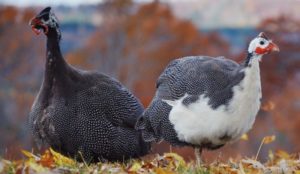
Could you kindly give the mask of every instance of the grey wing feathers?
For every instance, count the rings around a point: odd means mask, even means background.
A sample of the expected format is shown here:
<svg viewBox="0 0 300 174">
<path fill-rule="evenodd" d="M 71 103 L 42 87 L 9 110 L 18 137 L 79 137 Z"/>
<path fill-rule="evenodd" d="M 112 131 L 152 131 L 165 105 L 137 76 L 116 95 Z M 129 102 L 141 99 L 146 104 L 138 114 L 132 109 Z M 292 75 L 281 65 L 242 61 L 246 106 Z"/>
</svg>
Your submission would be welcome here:
<svg viewBox="0 0 300 174">
<path fill-rule="evenodd" d="M 159 78 L 157 82 L 157 90 L 156 97 L 166 100 L 176 100 L 186 94 L 193 95 L 199 95 L 203 94 L 210 95 L 225 88 L 231 84 L 235 80 L 233 80 L 239 73 L 239 67 L 240 65 L 233 61 L 226 59 L 222 57 L 213 58 L 204 56 L 196 56 L 192 57 L 187 57 L 175 60 L 170 63 L 164 71 Z"/>
<path fill-rule="evenodd" d="M 175 79 L 179 78 L 177 76 L 181 74 L 180 63 L 180 59 L 178 59 L 173 61 L 166 67 L 166 68 L 159 78 L 158 78 L 156 87 L 157 89 L 156 97 L 163 99 L 170 100 L 180 98 L 182 94 L 182 89 L 175 88 L 173 87 L 182 86 L 183 88 L 184 84 L 184 79 L 180 81 Z"/>
</svg>

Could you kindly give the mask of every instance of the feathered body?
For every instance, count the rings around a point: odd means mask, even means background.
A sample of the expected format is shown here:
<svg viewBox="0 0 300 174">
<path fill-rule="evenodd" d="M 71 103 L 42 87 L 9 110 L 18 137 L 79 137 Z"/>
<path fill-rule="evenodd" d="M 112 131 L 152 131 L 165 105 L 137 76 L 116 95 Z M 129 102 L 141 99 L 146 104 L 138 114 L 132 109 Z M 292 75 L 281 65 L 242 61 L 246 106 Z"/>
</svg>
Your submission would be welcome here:
<svg viewBox="0 0 300 174">
<path fill-rule="evenodd" d="M 157 88 L 156 93 L 150 105 L 145 111 L 143 115 L 138 121 L 136 128 L 143 131 L 143 136 L 146 141 L 159 141 L 163 139 L 176 146 L 183 146 L 187 145 L 202 149 L 204 148 L 213 150 L 221 147 L 228 142 L 232 142 L 251 129 L 260 107 L 262 94 L 261 89 L 259 62 L 263 54 L 269 53 L 273 50 L 278 50 L 277 46 L 261 34 L 251 42 L 245 62 L 243 64 L 239 64 L 229 59 L 222 57 L 215 58 L 206 56 L 196 56 L 186 57 L 174 60 L 168 65 L 157 80 Z M 258 46 L 260 46 L 259 52 L 256 52 Z"/>
<path fill-rule="evenodd" d="M 145 143 L 142 138 L 140 132 L 134 129 L 137 119 L 143 112 L 143 108 L 140 102 L 118 81 L 104 74 L 95 72 L 79 70 L 67 64 L 61 54 L 59 45 L 60 33 L 57 27 L 53 27 L 49 26 L 47 30 L 47 49 L 44 79 L 41 87 L 32 107 L 29 117 L 30 126 L 36 140 L 50 145 L 51 147 L 65 155 L 76 157 L 80 160 L 84 159 L 89 162 L 100 161 L 98 160 L 120 161 L 141 156 L 147 154 L 150 148 L 149 143 Z M 51 18 L 50 8 L 43 13 L 50 13 L 50 20 L 55 20 Z M 34 26 L 39 28 L 40 26 Z"/>
<path fill-rule="evenodd" d="M 243 68 L 238 64 L 222 57 L 216 58 L 200 56 L 196 57 L 187 57 L 175 60 L 169 64 L 157 81 L 157 91 L 154 99 L 144 114 L 144 118 L 149 124 L 154 131 L 151 138 L 158 140 L 162 138 L 174 145 L 181 145 L 189 144 L 193 146 L 199 146 L 214 149 L 223 146 L 227 141 L 236 139 L 251 128 L 260 106 L 261 90 L 259 70 L 257 74 L 258 61 L 253 62 L 253 66 Z M 250 78 L 253 83 L 248 84 Z M 165 129 L 165 127 L 170 127 L 170 129 Z"/>
</svg>

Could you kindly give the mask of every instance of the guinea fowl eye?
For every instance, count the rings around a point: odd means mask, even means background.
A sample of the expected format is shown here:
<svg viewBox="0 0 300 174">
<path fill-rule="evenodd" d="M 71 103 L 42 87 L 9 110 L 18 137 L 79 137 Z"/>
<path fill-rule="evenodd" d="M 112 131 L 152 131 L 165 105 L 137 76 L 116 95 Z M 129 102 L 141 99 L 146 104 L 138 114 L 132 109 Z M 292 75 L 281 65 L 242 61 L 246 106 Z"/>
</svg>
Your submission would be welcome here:
<svg viewBox="0 0 300 174">
<path fill-rule="evenodd" d="M 260 45 L 264 45 L 266 43 L 264 41 L 260 41 Z"/>
</svg>

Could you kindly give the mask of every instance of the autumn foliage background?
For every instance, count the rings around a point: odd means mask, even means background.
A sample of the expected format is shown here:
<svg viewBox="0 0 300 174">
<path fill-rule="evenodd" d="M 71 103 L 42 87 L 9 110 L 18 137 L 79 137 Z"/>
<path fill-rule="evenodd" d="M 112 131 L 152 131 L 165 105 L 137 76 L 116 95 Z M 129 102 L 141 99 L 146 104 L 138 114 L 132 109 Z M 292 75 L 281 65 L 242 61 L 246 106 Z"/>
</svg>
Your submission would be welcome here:
<svg viewBox="0 0 300 174">
<path fill-rule="evenodd" d="M 87 12 L 91 9 L 97 12 L 101 22 L 97 25 L 86 24 L 84 19 L 78 23 L 73 23 L 62 14 L 74 15 L 74 10 L 67 7 L 54 7 L 54 11 L 60 20 L 63 38 L 61 45 L 65 58 L 71 64 L 82 69 L 101 71 L 120 80 L 127 87 L 141 100 L 146 108 L 155 92 L 155 81 L 166 65 L 173 59 L 185 56 L 196 55 L 225 56 L 241 62 L 245 56 L 247 44 L 251 38 L 255 37 L 259 31 L 263 31 L 279 45 L 281 52 L 265 56 L 261 65 L 263 96 L 262 106 L 253 128 L 249 133 L 249 141 L 240 141 L 213 152 L 203 152 L 207 160 L 218 158 L 224 159 L 255 155 L 263 137 L 270 135 L 276 135 L 276 141 L 263 147 L 259 157 L 263 161 L 269 150 L 282 149 L 291 153 L 300 152 L 300 52 L 300 19 L 282 14 L 274 17 L 262 18 L 259 24 L 244 34 L 246 38 L 242 44 L 238 43 L 238 49 L 232 52 L 234 46 L 232 42 L 239 33 L 234 33 L 240 30 L 232 30 L 231 37 L 227 38 L 222 35 L 222 30 L 212 29 L 204 29 L 189 20 L 181 18 L 175 15 L 173 10 L 168 4 L 157 1 L 145 3 L 138 3 L 128 0 L 107 0 L 98 5 L 82 6 L 77 9 Z M 26 126 L 29 110 L 38 91 L 42 81 L 45 59 L 45 36 L 36 37 L 27 22 L 44 7 L 28 7 L 24 8 L 2 5 L 0 11 L 0 155 L 10 159 L 15 159 L 21 156 L 20 149 L 30 149 L 35 147 Z M 153 153 L 176 151 L 188 160 L 194 158 L 192 148 L 171 148 L 167 143 L 163 142 L 153 147 Z"/>
</svg>

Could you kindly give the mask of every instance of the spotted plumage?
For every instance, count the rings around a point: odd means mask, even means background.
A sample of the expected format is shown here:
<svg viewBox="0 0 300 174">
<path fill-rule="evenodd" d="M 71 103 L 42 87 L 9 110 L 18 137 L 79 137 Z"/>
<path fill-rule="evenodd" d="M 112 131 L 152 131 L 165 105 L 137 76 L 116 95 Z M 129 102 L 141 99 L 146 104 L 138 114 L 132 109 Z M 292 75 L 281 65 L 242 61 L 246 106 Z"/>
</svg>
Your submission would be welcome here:
<svg viewBox="0 0 300 174">
<path fill-rule="evenodd" d="M 120 161 L 141 156 L 147 154 L 151 145 L 142 139 L 141 132 L 134 129 L 137 119 L 143 113 L 143 108 L 140 102 L 118 81 L 104 74 L 96 72 L 84 71 L 75 68 L 65 62 L 61 54 L 59 46 L 59 40 L 61 36 L 58 25 L 53 23 L 57 22 L 49 8 L 47 8 L 31 21 L 31 26 L 37 30 L 43 30 L 47 37 L 47 49 L 45 71 L 43 83 L 31 109 L 29 116 L 30 127 L 37 142 L 45 143 L 65 155 L 77 158 L 79 160 L 83 159 L 88 162 L 105 161 Z"/>
<path fill-rule="evenodd" d="M 196 56 L 186 57 L 174 60 L 168 65 L 157 80 L 157 88 L 156 93 L 150 105 L 139 119 L 136 128 L 143 131 L 143 138 L 147 141 L 156 141 L 165 140 L 173 145 L 180 146 L 188 145 L 199 148 L 214 149 L 220 148 L 228 142 L 236 140 L 243 134 L 250 130 L 254 122 L 257 113 L 260 107 L 261 93 L 261 89 L 259 63 L 263 54 L 266 54 L 279 48 L 264 36 L 261 33 L 257 38 L 253 39 L 249 46 L 247 57 L 243 64 L 239 64 L 231 60 L 221 57 Z M 263 51 L 257 52 L 258 48 Z"/>
</svg>

